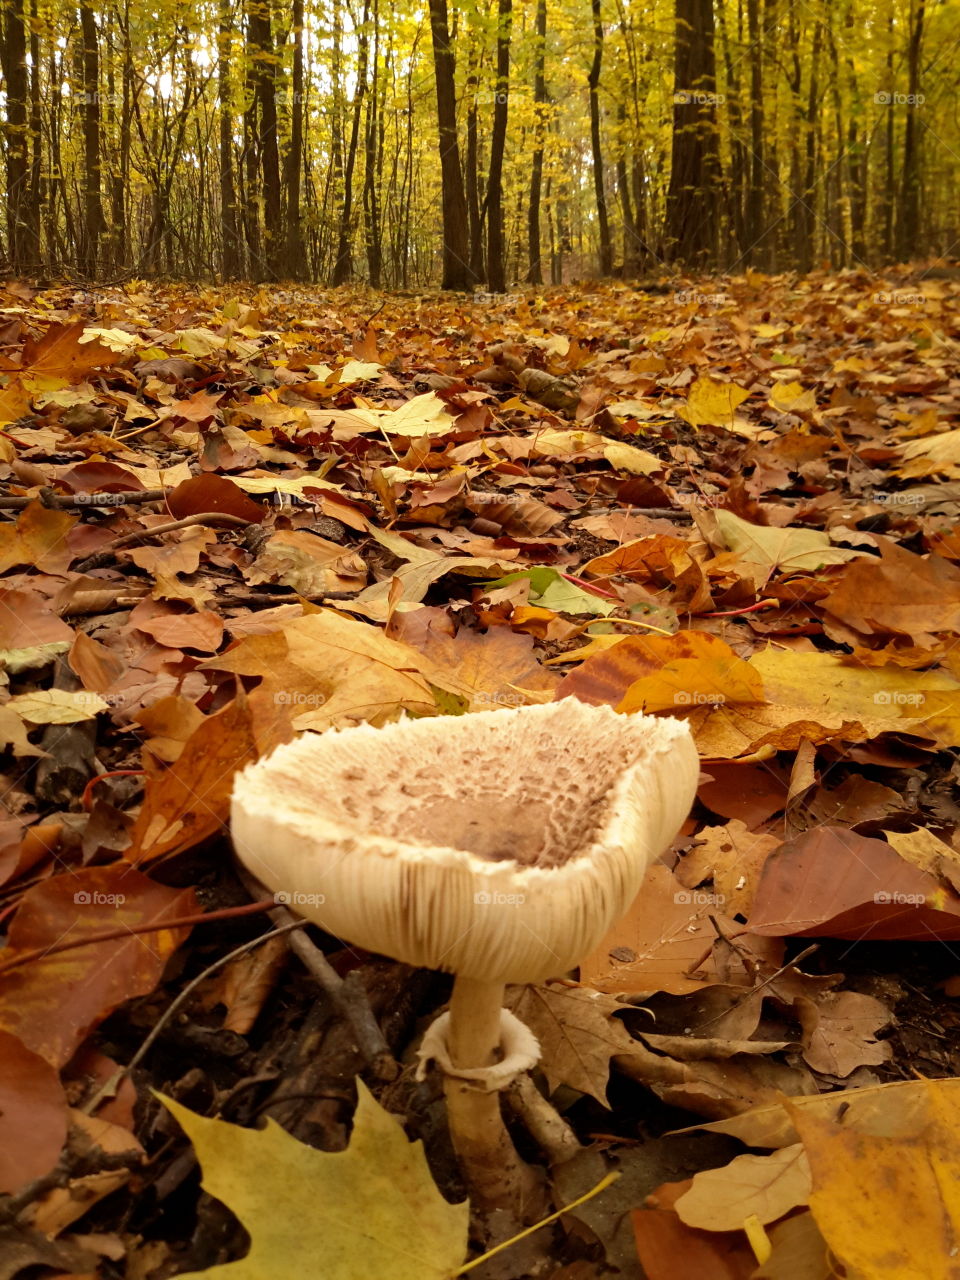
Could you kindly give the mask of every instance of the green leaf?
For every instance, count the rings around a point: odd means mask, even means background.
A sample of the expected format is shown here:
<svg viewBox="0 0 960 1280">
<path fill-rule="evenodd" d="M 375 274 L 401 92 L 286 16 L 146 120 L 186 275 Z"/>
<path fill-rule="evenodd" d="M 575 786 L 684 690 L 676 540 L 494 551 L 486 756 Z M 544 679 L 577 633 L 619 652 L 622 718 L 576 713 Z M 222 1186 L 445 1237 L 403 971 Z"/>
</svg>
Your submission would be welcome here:
<svg viewBox="0 0 960 1280">
<path fill-rule="evenodd" d="M 264 1129 L 252 1130 L 201 1116 L 166 1097 L 160 1096 L 192 1141 L 202 1168 L 204 1189 L 225 1203 L 237 1216 L 251 1235 L 251 1250 L 242 1260 L 189 1275 L 195 1280 L 297 1280 L 322 1274 L 324 1280 L 367 1280 L 376 1275 L 395 1280 L 447 1280 L 462 1267 L 467 1252 L 468 1202 L 453 1206 L 444 1200 L 431 1178 L 420 1141 L 409 1142 L 399 1122 L 378 1104 L 359 1079 L 358 1102 L 349 1148 L 337 1153 L 323 1152 L 302 1144 L 269 1119 Z"/>
</svg>

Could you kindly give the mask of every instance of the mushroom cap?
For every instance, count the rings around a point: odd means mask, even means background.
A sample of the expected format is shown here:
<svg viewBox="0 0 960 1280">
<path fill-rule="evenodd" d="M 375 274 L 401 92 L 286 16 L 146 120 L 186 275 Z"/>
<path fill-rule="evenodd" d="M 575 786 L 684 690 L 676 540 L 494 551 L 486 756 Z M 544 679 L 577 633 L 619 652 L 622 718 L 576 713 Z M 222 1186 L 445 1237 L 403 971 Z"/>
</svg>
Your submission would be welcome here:
<svg viewBox="0 0 960 1280">
<path fill-rule="evenodd" d="M 627 714 L 567 698 L 557 702 L 467 715 L 406 720 L 380 728 L 364 725 L 299 737 L 238 774 L 232 798 L 232 838 L 240 861 L 290 909 L 346 941 L 408 963 L 490 982 L 533 982 L 569 970 L 592 951 L 638 893 L 647 867 L 670 843 L 690 809 L 699 776 L 698 755 L 685 721 Z"/>
</svg>

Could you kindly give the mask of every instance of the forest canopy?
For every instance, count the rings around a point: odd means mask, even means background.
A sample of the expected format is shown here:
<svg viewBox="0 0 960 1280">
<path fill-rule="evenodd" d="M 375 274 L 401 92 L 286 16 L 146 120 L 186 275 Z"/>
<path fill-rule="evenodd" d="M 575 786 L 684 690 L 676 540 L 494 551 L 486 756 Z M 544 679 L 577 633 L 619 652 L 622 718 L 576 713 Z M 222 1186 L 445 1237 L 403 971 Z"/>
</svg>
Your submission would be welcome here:
<svg viewBox="0 0 960 1280">
<path fill-rule="evenodd" d="M 66 271 L 105 281 L 145 276 L 370 283 L 374 288 L 484 287 L 501 293 L 511 282 L 554 283 L 589 275 L 639 277 L 673 262 L 701 270 L 836 268 L 952 252 L 958 237 L 958 3 L 920 0 L 657 0 L 644 7 L 626 0 L 430 1 L 340 0 L 221 0 L 55 4 L 48 0 L 4 0 L 2 39 L 5 222 L 1 255 L 7 271 L 38 275 Z"/>
</svg>

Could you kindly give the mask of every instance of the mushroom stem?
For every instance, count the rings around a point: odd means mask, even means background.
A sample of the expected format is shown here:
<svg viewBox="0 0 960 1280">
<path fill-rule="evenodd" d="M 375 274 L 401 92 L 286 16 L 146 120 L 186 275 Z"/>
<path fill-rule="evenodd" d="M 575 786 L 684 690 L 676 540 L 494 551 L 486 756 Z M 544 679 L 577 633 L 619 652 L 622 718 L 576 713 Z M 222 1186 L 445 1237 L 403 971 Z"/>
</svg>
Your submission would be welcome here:
<svg viewBox="0 0 960 1280">
<path fill-rule="evenodd" d="M 475 1210 L 509 1209 L 519 1217 L 542 1198 L 534 1171 L 520 1159 L 503 1121 L 499 1091 L 484 1092 L 467 1081 L 447 1076 L 444 1083 L 451 1137 Z M 450 1003 L 449 1052 L 454 1067 L 467 1069 L 488 1066 L 495 1062 L 501 1037 L 501 1016 L 505 985 L 456 976 Z"/>
</svg>

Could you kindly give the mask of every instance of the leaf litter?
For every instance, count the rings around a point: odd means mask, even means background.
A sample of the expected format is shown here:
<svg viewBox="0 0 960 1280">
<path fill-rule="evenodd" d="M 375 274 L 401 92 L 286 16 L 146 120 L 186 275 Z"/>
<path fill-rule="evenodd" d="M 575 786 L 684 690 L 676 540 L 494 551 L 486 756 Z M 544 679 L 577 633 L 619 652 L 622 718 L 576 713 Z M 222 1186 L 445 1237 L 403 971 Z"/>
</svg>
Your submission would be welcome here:
<svg viewBox="0 0 960 1280">
<path fill-rule="evenodd" d="M 468 1257 L 467 1215 L 437 1093 L 402 1066 L 422 1016 L 445 1003 L 450 984 L 315 935 L 321 949 L 289 951 L 300 930 L 251 948 L 268 927 L 232 864 L 226 822 L 233 773 L 297 733 L 409 715 L 458 715 L 567 697 L 689 721 L 703 760 L 698 806 L 630 911 L 577 973 L 513 995 L 545 1049 L 535 1104 L 511 1097 L 510 1107 L 561 1208 L 616 1171 L 620 1182 L 477 1268 L 477 1276 L 675 1277 L 678 1258 L 696 1275 L 827 1277 L 831 1254 L 856 1275 L 922 1248 L 932 1275 L 950 1275 L 955 1183 L 960 810 L 955 801 L 960 730 L 960 454 L 957 448 L 957 285 L 944 285 L 907 335 L 866 274 L 763 276 L 724 279 L 727 305 L 701 313 L 683 297 L 597 283 L 516 296 L 494 309 L 454 295 L 377 299 L 361 290 L 303 295 L 295 307 L 268 289 L 194 290 L 135 282 L 108 293 L 4 287 L 0 452 L 0 740 L 3 778 L 0 987 L 0 1213 L 17 1246 L 3 1272 L 83 1275 L 300 1274 L 307 1254 L 332 1277 L 358 1276 L 358 1240 L 376 1241 L 389 1274 L 453 1276 Z M 192 1147 L 150 1091 L 166 1093 Z"/>
</svg>

